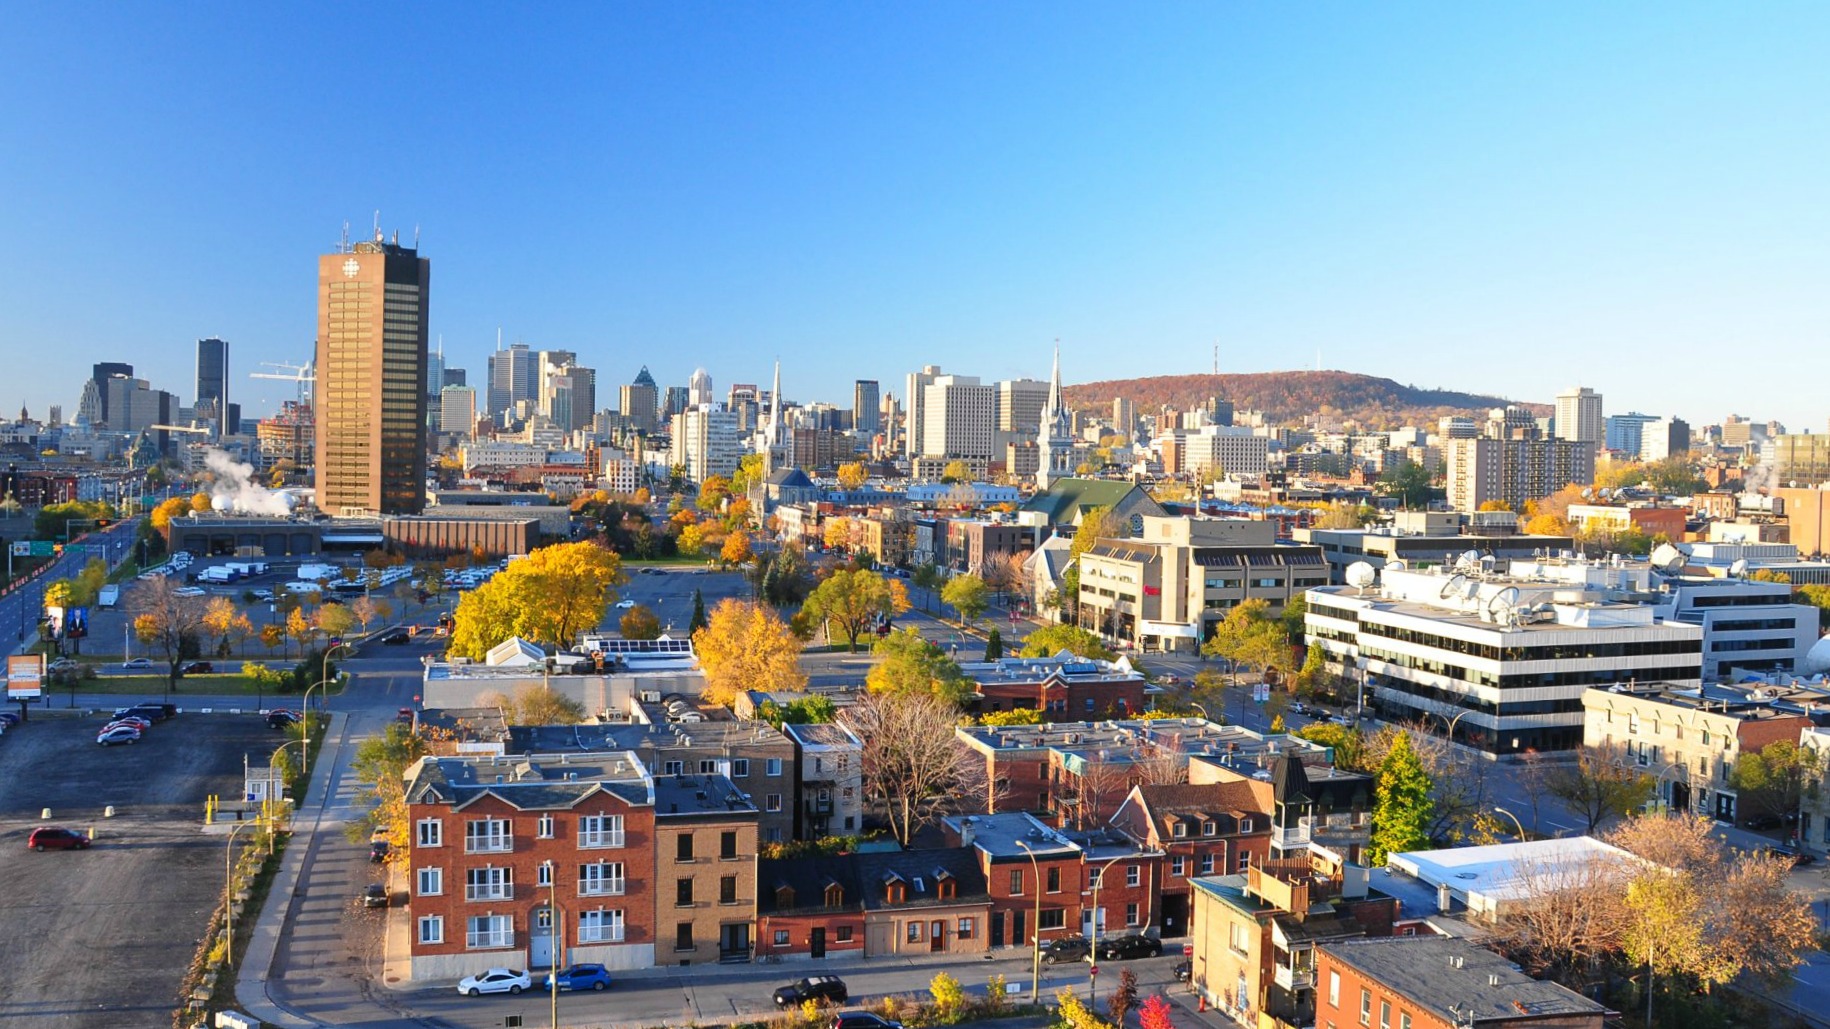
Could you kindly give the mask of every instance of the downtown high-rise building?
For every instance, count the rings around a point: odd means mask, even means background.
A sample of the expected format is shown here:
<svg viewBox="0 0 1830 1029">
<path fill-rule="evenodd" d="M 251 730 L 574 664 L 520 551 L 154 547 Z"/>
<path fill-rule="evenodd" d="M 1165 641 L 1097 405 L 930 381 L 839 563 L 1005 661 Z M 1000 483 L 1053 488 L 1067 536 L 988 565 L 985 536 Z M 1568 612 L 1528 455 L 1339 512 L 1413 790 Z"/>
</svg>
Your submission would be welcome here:
<svg viewBox="0 0 1830 1029">
<path fill-rule="evenodd" d="M 535 399 L 538 380 L 536 356 L 525 343 L 516 343 L 505 349 L 499 349 L 491 354 L 488 360 L 488 376 L 486 400 L 487 414 L 493 418 L 498 417 L 521 401 Z"/>
<path fill-rule="evenodd" d="M 439 421 L 440 432 L 469 438 L 474 435 L 476 420 L 476 391 L 471 387 L 460 385 L 448 385 L 441 389 L 439 395 Z"/>
<path fill-rule="evenodd" d="M 1603 416 L 1603 396 L 1588 387 L 1574 387 L 1556 396 L 1554 434 L 1557 439 L 1596 444 L 1604 442 L 1606 428 Z"/>
<path fill-rule="evenodd" d="M 195 408 L 201 416 L 208 416 L 214 420 L 217 435 L 234 432 L 236 427 L 231 425 L 227 403 L 227 380 L 229 369 L 229 344 L 220 338 L 210 337 L 197 340 L 196 365 Z"/>
<path fill-rule="evenodd" d="M 379 232 L 374 238 L 319 257 L 315 463 L 317 507 L 333 515 L 365 513 L 417 514 L 426 503 L 428 317 L 430 264 L 412 248 L 385 241 Z"/>
<path fill-rule="evenodd" d="M 93 394 L 85 387 L 83 401 L 79 403 L 79 412 L 94 425 L 102 425 L 108 422 L 107 396 L 109 380 L 116 377 L 133 378 L 134 370 L 131 364 L 119 362 L 100 362 L 92 365 L 92 374 L 89 382 L 94 388 Z"/>
<path fill-rule="evenodd" d="M 660 395 L 655 380 L 644 365 L 632 383 L 619 387 L 619 406 L 626 423 L 636 431 L 653 432 L 659 427 L 658 416 Z"/>
<path fill-rule="evenodd" d="M 854 398 L 852 408 L 852 422 L 854 430 L 862 436 L 868 436 L 877 432 L 881 426 L 880 397 L 880 388 L 878 380 L 855 380 L 854 385 Z"/>
</svg>

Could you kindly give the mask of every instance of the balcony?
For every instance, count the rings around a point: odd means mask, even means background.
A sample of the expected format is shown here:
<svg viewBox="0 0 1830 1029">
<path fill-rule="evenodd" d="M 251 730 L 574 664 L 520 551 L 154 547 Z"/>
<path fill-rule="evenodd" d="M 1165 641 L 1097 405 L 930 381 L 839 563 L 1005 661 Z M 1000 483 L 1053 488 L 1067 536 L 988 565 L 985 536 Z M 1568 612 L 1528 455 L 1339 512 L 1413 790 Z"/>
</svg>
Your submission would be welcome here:
<svg viewBox="0 0 1830 1029">
<path fill-rule="evenodd" d="M 811 799 L 805 802 L 806 813 L 814 815 L 831 815 L 833 811 L 833 802 L 829 799 L 825 800 Z"/>
<path fill-rule="evenodd" d="M 1315 975 L 1313 967 L 1293 968 L 1280 964 L 1274 966 L 1273 975 L 1275 984 L 1284 990 L 1293 992 L 1314 987 Z"/>
<path fill-rule="evenodd" d="M 584 832 L 580 833 L 578 846 L 582 849 L 621 848 L 625 846 L 625 837 L 623 832 L 617 831 L 603 831 L 599 832 Z"/>
<path fill-rule="evenodd" d="M 489 836 L 466 836 L 465 851 L 471 854 L 508 853 L 513 849 L 512 837 L 505 835 L 493 835 Z"/>
<path fill-rule="evenodd" d="M 470 902 L 489 901 L 504 901 L 513 899 L 514 890 L 512 885 L 486 885 L 466 886 L 465 899 Z"/>
<path fill-rule="evenodd" d="M 1365 818 L 1355 819 L 1350 816 L 1332 815 L 1324 817 L 1308 816 L 1301 817 L 1293 827 L 1273 826 L 1271 843 L 1278 848 L 1287 849 L 1304 846 L 1312 842 L 1327 847 L 1336 848 L 1367 843 L 1370 836 L 1370 824 Z"/>
<path fill-rule="evenodd" d="M 579 890 L 580 896 L 590 897 L 597 896 L 611 896 L 624 895 L 624 879 L 586 879 L 580 881 Z"/>
</svg>

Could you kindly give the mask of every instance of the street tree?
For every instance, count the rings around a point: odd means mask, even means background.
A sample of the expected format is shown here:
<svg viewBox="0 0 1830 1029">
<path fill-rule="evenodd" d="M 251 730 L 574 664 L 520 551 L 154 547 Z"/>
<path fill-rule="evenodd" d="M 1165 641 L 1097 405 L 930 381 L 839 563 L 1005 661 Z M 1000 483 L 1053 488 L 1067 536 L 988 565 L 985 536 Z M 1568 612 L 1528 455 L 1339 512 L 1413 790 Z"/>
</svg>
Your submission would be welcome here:
<svg viewBox="0 0 1830 1029">
<path fill-rule="evenodd" d="M 794 692 L 805 690 L 806 677 L 799 667 L 800 644 L 781 617 L 768 605 L 726 598 L 713 609 L 707 625 L 693 634 L 694 647 L 706 677 L 705 700 L 729 707 L 740 693 L 747 690 Z"/>
<path fill-rule="evenodd" d="M 1411 746 L 1410 737 L 1406 734 L 1397 737 L 1381 765 L 1378 776 L 1368 859 L 1375 866 L 1384 866 L 1390 855 L 1425 848 L 1429 845 L 1428 827 L 1433 817 L 1431 794 L 1432 784 Z"/>
<path fill-rule="evenodd" d="M 506 725 L 575 725 L 584 721 L 585 712 L 581 704 L 543 683 L 527 683 L 516 688 L 512 695 L 494 691 L 485 693 L 479 699 L 484 707 L 496 707 L 501 709 Z"/>
<path fill-rule="evenodd" d="M 326 604 L 320 608 L 315 617 L 316 627 L 329 638 L 337 638 L 343 636 L 354 626 L 356 619 L 345 604 Z"/>
<path fill-rule="evenodd" d="M 837 478 L 841 489 L 848 491 L 856 490 L 862 487 L 868 480 L 868 472 L 863 463 L 859 462 L 842 463 L 837 470 Z"/>
<path fill-rule="evenodd" d="M 579 632 L 600 626 L 616 596 L 616 587 L 626 581 L 618 555 L 589 540 L 538 548 L 463 596 L 456 611 L 450 653 L 480 661 L 489 649 L 511 636 L 562 648 L 571 645 Z"/>
<path fill-rule="evenodd" d="M 972 473 L 969 465 L 964 460 L 954 460 L 947 463 L 943 468 L 941 478 L 943 483 L 969 483 L 972 478 Z"/>
<path fill-rule="evenodd" d="M 1081 658 L 1111 661 L 1116 660 L 1117 654 L 1103 643 L 1100 637 L 1084 629 L 1063 623 L 1043 625 L 1029 633 L 1019 654 L 1022 657 L 1051 657 L 1065 650 Z"/>
<path fill-rule="evenodd" d="M 387 601 L 367 595 L 354 599 L 349 606 L 350 612 L 366 634 L 371 624 L 377 621 L 384 621 L 392 616 L 393 608 Z"/>
<path fill-rule="evenodd" d="M 956 705 L 963 704 L 972 691 L 972 686 L 956 663 L 937 645 L 927 640 L 910 628 L 890 632 L 874 644 L 872 652 L 879 659 L 867 674 L 866 685 L 871 692 L 892 693 L 932 693 Z"/>
<path fill-rule="evenodd" d="M 693 609 L 689 622 L 689 633 L 695 634 L 709 624 L 707 613 L 701 590 L 695 587 L 693 595 Z"/>
<path fill-rule="evenodd" d="M 159 576 L 142 582 L 132 590 L 128 610 L 132 617 L 132 630 L 137 639 L 160 655 L 166 663 L 168 688 L 176 688 L 179 668 L 183 660 L 196 650 L 205 627 L 206 608 L 199 598 L 179 593 L 180 585 L 173 577 Z"/>
<path fill-rule="evenodd" d="M 968 799 L 974 803 L 989 791 L 985 762 L 957 741 L 955 727 L 960 717 L 959 707 L 935 693 L 912 691 L 869 692 L 846 712 L 847 723 L 864 742 L 862 767 L 866 796 L 884 806 L 890 830 L 900 845 L 911 846 L 918 832 L 937 816 L 948 799 Z"/>
<path fill-rule="evenodd" d="M 626 610 L 619 622 L 619 627 L 624 638 L 634 640 L 655 640 L 661 635 L 662 627 L 657 614 L 646 605 L 638 604 Z"/>
<path fill-rule="evenodd" d="M 352 842 L 364 842 L 379 832 L 389 844 L 387 861 L 404 864 L 410 853 L 411 821 L 406 803 L 404 773 L 427 752 L 426 741 L 407 726 L 391 723 L 381 736 L 368 736 L 358 746 L 350 769 L 361 787 L 357 802 L 365 808 L 363 815 L 348 826 L 346 833 Z"/>
<path fill-rule="evenodd" d="M 230 597 L 211 597 L 205 607 L 203 627 L 215 642 L 213 652 L 219 657 L 228 657 L 234 644 L 252 635 L 255 631 L 249 619 L 239 609 Z"/>
<path fill-rule="evenodd" d="M 1807 787 L 1817 780 L 1822 771 L 1819 751 L 1801 747 L 1795 741 L 1781 739 L 1768 744 L 1755 752 L 1743 752 L 1730 773 L 1730 783 L 1737 792 L 1740 804 L 1748 806 L 1755 812 L 1782 818 L 1798 811 Z"/>
<path fill-rule="evenodd" d="M 1239 668 L 1257 668 L 1265 672 L 1273 670 L 1288 671 L 1291 663 L 1291 650 L 1282 624 L 1270 618 L 1268 603 L 1261 599 L 1251 599 L 1236 605 L 1215 627 L 1213 635 L 1202 645 L 1201 652 L 1204 656 L 1226 660 L 1235 674 Z"/>
<path fill-rule="evenodd" d="M 741 566 L 749 563 L 754 557 L 749 536 L 745 531 L 734 531 L 727 535 L 720 551 L 720 558 L 726 565 Z"/>
<path fill-rule="evenodd" d="M 1592 834 L 1604 822 L 1612 818 L 1625 816 L 1643 807 L 1653 796 L 1656 782 L 1613 750 L 1586 746 L 1579 749 L 1575 761 L 1545 767 L 1542 786 L 1547 794 L 1563 801 L 1586 822 L 1585 831 Z"/>
<path fill-rule="evenodd" d="M 994 627 L 988 632 L 984 658 L 985 662 L 1002 660 L 1003 652 L 1003 640 L 999 629 Z"/>
<path fill-rule="evenodd" d="M 900 579 L 890 578 L 868 569 L 841 569 L 828 576 L 806 599 L 803 609 L 811 619 L 836 625 L 846 638 L 849 651 L 856 653 L 858 638 L 876 625 L 909 610 L 910 604 L 906 589 Z"/>
<path fill-rule="evenodd" d="M 969 624 L 976 622 L 989 606 L 988 588 L 982 578 L 968 573 L 952 577 L 942 590 L 941 598 L 944 603 L 954 607 L 964 621 Z"/>
</svg>

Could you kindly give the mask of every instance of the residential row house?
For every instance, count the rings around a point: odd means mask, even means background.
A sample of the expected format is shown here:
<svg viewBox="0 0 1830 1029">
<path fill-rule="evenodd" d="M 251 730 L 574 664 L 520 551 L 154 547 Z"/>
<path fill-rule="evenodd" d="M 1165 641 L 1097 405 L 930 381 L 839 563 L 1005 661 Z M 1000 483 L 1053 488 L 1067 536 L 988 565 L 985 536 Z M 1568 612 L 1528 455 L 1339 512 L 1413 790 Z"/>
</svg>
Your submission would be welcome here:
<svg viewBox="0 0 1830 1029">
<path fill-rule="evenodd" d="M 1137 717 L 1146 709 L 1147 700 L 1158 691 L 1123 656 L 1114 661 L 1083 658 L 1065 650 L 1051 657 L 1011 657 L 991 661 L 961 662 L 961 672 L 975 686 L 971 707 L 977 714 L 1016 710 L 1034 710 L 1045 723 Z"/>
<path fill-rule="evenodd" d="M 765 860 L 758 865 L 758 956 L 768 960 L 805 961 L 838 961 L 887 956 L 984 953 L 988 948 L 991 904 L 984 873 L 970 848 L 951 847 L 910 851 L 879 851 Z"/>
<path fill-rule="evenodd" d="M 1200 877 L 1244 873 L 1270 859 L 1272 827 L 1272 790 L 1269 782 L 1248 778 L 1229 782 L 1135 786 L 1111 819 L 1111 825 L 1141 846 L 1166 855 L 1157 886 L 1163 937 L 1188 934 L 1192 910 L 1193 881 Z"/>
<path fill-rule="evenodd" d="M 656 963 L 684 965 L 750 961 L 757 899 L 758 809 L 732 780 L 723 775 L 681 775 L 656 778 L 654 879 L 656 884 Z"/>
<path fill-rule="evenodd" d="M 1554 982 L 1530 978 L 1507 958 L 1466 939 L 1448 936 L 1419 935 L 1356 939 L 1342 938 L 1319 943 L 1315 948 L 1317 989 L 1312 1021 L 1302 1023 L 1325 1029 L 1378 1026 L 1393 1029 L 1547 1029 L 1602 1029 L 1611 1014 L 1603 1005 Z"/>
<path fill-rule="evenodd" d="M 861 739 L 845 725 L 837 723 L 784 724 L 781 731 L 794 744 L 798 760 L 800 785 L 795 839 L 809 840 L 829 836 L 859 835 L 863 828 L 863 744 Z"/>
<path fill-rule="evenodd" d="M 1156 897 L 1161 875 L 1161 854 L 1111 829 L 1079 833 L 1052 829 L 1026 813 L 950 816 L 940 825 L 947 842 L 972 850 L 984 877 L 990 904 L 987 941 L 989 948 L 1046 946 L 1054 940 L 1080 935 L 1157 932 L 1161 927 Z"/>
</svg>

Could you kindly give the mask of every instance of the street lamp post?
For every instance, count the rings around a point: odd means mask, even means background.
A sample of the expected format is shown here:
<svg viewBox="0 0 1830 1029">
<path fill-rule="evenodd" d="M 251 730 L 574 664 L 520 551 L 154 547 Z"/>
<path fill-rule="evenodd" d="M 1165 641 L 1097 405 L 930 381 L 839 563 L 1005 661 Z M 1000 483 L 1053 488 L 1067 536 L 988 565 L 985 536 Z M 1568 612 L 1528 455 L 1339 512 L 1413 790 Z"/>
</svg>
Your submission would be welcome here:
<svg viewBox="0 0 1830 1029">
<path fill-rule="evenodd" d="M 1130 855 L 1119 855 L 1102 863 L 1093 881 L 1092 886 L 1093 908 L 1091 917 L 1092 929 L 1090 934 L 1089 961 L 1089 1004 L 1096 1001 L 1096 982 L 1098 954 L 1098 943 L 1101 919 L 1101 910 L 1099 904 L 1099 892 L 1103 884 L 1103 878 L 1110 866 Z"/>
<path fill-rule="evenodd" d="M 1024 841 L 1020 839 L 1015 843 L 1026 852 L 1031 860 L 1034 873 L 1034 886 L 1035 900 L 1032 924 L 1032 1004 L 1039 1004 L 1039 983 L 1041 956 L 1040 947 L 1040 922 L 1042 887 L 1042 881 L 1037 858 L 1032 848 Z"/>
<path fill-rule="evenodd" d="M 1455 715 L 1453 719 L 1450 719 L 1441 712 L 1435 712 L 1438 717 L 1444 718 L 1447 724 L 1446 738 L 1451 745 L 1455 745 L 1455 741 L 1453 735 L 1455 726 L 1462 718 L 1471 713 L 1473 709 L 1465 709 Z"/>
<path fill-rule="evenodd" d="M 326 649 L 321 664 L 321 676 L 318 682 L 307 688 L 303 698 L 302 725 L 302 738 L 305 746 L 302 752 L 301 764 L 302 768 L 309 763 L 309 744 L 311 723 L 310 718 L 311 713 L 309 703 L 311 690 L 323 688 L 327 684 L 331 654 L 339 649 L 347 649 L 348 644 L 335 644 Z"/>
<path fill-rule="evenodd" d="M 225 964 L 233 963 L 233 945 L 234 901 L 232 880 L 233 844 L 236 835 L 251 823 L 243 821 L 232 828 L 227 841 L 225 853 L 225 883 L 224 908 L 226 939 Z"/>
<path fill-rule="evenodd" d="M 1519 832 L 1519 840 L 1523 843 L 1526 839 L 1526 835 L 1521 822 L 1518 817 L 1503 807 L 1495 807 L 1493 810 L 1497 813 L 1505 815 L 1513 820 Z"/>
</svg>

